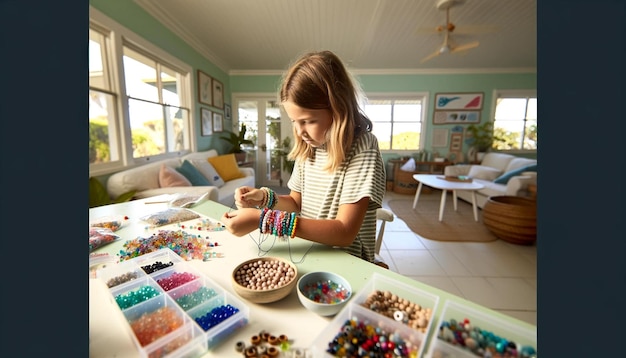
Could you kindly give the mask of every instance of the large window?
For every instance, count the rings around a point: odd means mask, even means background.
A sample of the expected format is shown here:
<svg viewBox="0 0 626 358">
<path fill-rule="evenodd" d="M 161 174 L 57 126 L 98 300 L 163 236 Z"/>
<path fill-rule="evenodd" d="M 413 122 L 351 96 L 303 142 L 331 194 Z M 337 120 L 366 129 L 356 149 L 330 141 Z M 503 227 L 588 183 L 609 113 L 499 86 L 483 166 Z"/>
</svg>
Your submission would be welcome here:
<svg viewBox="0 0 626 358">
<path fill-rule="evenodd" d="M 424 104 L 426 102 L 424 94 L 414 94 L 410 95 L 370 95 L 364 107 L 365 112 L 373 123 L 373 129 L 372 133 L 377 137 L 379 144 L 380 150 L 419 150 L 424 146 L 423 141 L 423 137 L 425 129 L 423 120 L 425 111 Z"/>
<path fill-rule="evenodd" d="M 535 90 L 531 92 L 521 91 L 498 91 L 496 94 L 496 103 L 494 123 L 494 148 L 501 151 L 513 150 L 518 151 L 537 151 L 537 98 Z"/>
<path fill-rule="evenodd" d="M 192 149 L 193 128 L 190 116 L 191 68 L 93 9 L 91 15 L 89 45 L 89 151 L 90 175 L 99 175 L 152 160 L 175 156 Z"/>
</svg>

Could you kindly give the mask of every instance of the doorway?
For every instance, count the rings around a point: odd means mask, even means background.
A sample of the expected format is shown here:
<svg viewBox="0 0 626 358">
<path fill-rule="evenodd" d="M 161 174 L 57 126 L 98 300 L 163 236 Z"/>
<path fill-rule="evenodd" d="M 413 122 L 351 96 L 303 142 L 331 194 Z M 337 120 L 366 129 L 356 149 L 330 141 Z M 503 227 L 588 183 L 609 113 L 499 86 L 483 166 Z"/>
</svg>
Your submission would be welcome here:
<svg viewBox="0 0 626 358">
<path fill-rule="evenodd" d="M 293 163 L 286 160 L 286 156 L 293 144 L 291 124 L 287 116 L 279 105 L 275 94 L 263 94 L 253 95 L 233 94 L 233 127 L 238 128 L 243 124 L 247 126 L 246 139 L 250 139 L 256 145 L 245 148 L 247 153 L 246 161 L 252 164 L 256 174 L 256 186 L 277 186 L 286 187 L 293 168 Z"/>
</svg>

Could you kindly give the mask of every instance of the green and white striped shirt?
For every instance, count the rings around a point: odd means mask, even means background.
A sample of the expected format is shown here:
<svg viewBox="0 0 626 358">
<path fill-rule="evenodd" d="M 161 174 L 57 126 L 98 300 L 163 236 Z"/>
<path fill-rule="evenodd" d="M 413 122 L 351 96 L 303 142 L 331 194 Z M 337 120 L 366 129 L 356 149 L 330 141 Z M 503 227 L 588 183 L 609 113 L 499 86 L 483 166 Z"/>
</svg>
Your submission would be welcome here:
<svg viewBox="0 0 626 358">
<path fill-rule="evenodd" d="M 370 198 L 366 214 L 358 235 L 350 246 L 341 249 L 351 254 L 373 263 L 375 255 L 376 223 L 376 210 L 382 206 L 382 202 L 385 191 L 385 168 L 376 137 L 369 132 L 365 132 L 356 139 L 344 162 L 335 172 L 329 173 L 323 169 L 328 159 L 328 152 L 324 149 L 318 147 L 315 151 L 315 158 L 296 163 L 288 184 L 288 188 L 301 194 L 301 209 L 300 216 L 304 218 L 321 219 L 335 219 L 340 205 L 354 203 L 365 197 Z"/>
</svg>

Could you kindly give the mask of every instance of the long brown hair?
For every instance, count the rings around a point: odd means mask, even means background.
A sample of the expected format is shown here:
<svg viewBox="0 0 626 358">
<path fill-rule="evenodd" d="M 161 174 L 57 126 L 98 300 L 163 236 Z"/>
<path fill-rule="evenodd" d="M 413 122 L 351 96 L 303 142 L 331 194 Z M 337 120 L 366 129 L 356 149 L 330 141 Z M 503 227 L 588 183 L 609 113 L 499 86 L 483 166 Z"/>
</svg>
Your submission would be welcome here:
<svg viewBox="0 0 626 358">
<path fill-rule="evenodd" d="M 355 83 L 339 58 L 331 51 L 307 52 L 295 62 L 286 73 L 283 79 L 279 94 L 280 103 L 290 101 L 302 108 L 311 109 L 327 109 L 331 111 L 332 117 L 332 123 L 326 134 L 326 147 L 329 159 L 326 169 L 331 172 L 337 169 L 342 164 L 356 137 L 366 131 L 371 131 L 372 123 L 359 106 L 359 93 Z M 297 136 L 294 126 L 295 144 L 287 157 L 297 161 L 303 161 L 314 156 L 314 149 Z"/>
</svg>

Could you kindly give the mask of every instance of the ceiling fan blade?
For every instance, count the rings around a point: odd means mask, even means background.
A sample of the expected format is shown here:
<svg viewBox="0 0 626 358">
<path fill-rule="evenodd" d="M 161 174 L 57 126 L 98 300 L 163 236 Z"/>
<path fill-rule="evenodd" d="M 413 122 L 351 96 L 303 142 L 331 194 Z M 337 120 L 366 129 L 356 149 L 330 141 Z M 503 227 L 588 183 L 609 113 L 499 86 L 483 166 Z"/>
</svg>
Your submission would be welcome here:
<svg viewBox="0 0 626 358">
<path fill-rule="evenodd" d="M 424 58 L 420 61 L 420 63 L 424 63 L 434 58 L 435 57 L 439 56 L 441 54 L 441 50 L 439 49 Z"/>
<path fill-rule="evenodd" d="M 453 53 L 459 52 L 471 49 L 479 46 L 479 42 L 477 41 L 475 41 L 473 42 L 459 46 L 452 48 L 450 52 Z"/>
</svg>

